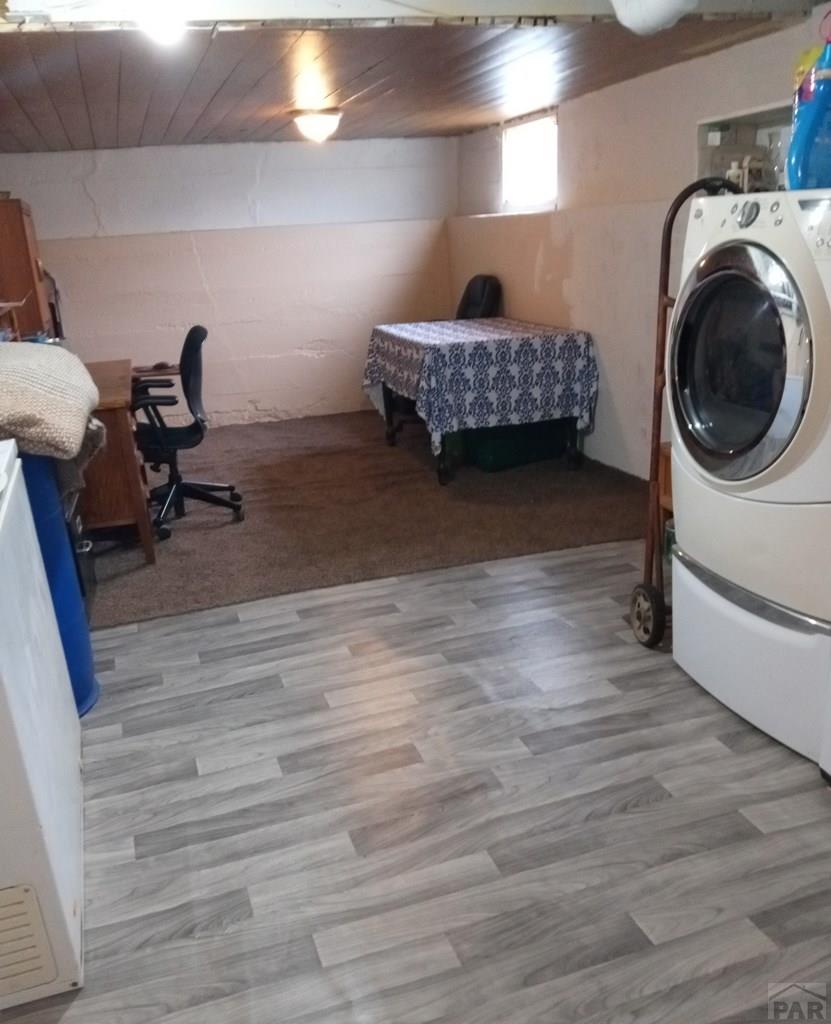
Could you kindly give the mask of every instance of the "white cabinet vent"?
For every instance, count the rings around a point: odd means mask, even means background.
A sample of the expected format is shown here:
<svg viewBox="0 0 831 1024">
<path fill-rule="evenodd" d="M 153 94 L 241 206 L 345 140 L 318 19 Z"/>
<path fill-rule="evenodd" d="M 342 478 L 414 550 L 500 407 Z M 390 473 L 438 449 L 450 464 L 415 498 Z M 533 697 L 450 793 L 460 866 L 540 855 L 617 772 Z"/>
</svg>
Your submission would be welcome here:
<svg viewBox="0 0 831 1024">
<path fill-rule="evenodd" d="M 57 970 L 36 896 L 31 886 L 17 886 L 0 890 L 0 996 L 51 983 L 57 978 Z"/>
</svg>

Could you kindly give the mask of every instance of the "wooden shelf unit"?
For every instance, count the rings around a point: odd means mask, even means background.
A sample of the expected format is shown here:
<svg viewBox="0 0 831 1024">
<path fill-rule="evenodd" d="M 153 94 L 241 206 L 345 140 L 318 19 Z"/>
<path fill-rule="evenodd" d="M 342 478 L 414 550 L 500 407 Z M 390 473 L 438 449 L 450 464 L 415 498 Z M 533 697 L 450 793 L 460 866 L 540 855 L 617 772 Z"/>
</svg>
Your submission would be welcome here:
<svg viewBox="0 0 831 1024">
<path fill-rule="evenodd" d="M 24 305 L 15 310 L 18 332 L 23 336 L 45 332 L 52 336 L 54 329 L 50 308 L 44 270 L 40 257 L 30 209 L 28 204 L 18 199 L 1 199 L 0 204 L 0 290 L 0 298 L 9 301 L 18 301 L 26 298 Z"/>
</svg>

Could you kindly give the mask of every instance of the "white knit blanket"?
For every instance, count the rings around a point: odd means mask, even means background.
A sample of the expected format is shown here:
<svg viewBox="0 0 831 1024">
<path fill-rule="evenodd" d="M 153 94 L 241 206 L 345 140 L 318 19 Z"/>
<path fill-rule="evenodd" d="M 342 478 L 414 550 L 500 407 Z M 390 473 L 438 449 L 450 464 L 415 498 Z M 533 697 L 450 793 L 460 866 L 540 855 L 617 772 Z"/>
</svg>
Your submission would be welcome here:
<svg viewBox="0 0 831 1024">
<path fill-rule="evenodd" d="M 81 448 L 90 415 L 99 402 L 98 391 L 89 373 L 79 358 L 59 346 L 36 343 L 8 343 L 0 343 L 0 439 L 14 438 L 22 451 L 62 459 L 75 459 Z"/>
</svg>

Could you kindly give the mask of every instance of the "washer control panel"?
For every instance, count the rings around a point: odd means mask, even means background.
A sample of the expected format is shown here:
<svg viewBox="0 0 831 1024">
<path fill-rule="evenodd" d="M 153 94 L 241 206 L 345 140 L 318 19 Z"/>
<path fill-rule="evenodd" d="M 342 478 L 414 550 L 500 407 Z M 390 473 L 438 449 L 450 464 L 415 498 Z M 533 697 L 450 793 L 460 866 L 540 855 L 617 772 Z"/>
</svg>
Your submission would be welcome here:
<svg viewBox="0 0 831 1024">
<path fill-rule="evenodd" d="M 813 256 L 817 259 L 831 258 L 831 198 L 807 196 L 796 200 L 796 206 L 800 228 L 805 239 L 812 251 Z"/>
<path fill-rule="evenodd" d="M 712 197 L 698 197 L 693 200 L 684 245 L 685 260 L 690 261 L 699 258 L 701 253 L 722 242 L 740 239 L 754 240 L 782 255 L 788 261 L 795 259 L 802 250 L 798 242 L 801 237 L 811 258 L 818 263 L 831 263 L 831 189 L 738 194 L 724 194 Z"/>
<path fill-rule="evenodd" d="M 698 201 L 693 215 L 694 219 L 709 221 L 710 227 L 719 227 L 726 235 L 735 234 L 737 229 L 741 230 L 751 228 L 762 230 L 780 228 L 784 222 L 785 205 L 786 201 L 780 193 L 758 193 L 746 195 L 729 195 Z"/>
</svg>

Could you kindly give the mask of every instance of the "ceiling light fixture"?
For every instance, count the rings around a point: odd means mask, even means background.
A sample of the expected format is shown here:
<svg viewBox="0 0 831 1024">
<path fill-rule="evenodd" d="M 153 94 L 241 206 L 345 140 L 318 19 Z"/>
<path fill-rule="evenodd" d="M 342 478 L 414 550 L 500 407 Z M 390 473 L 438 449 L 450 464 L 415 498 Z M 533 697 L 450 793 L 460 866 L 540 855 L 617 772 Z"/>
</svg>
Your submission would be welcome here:
<svg viewBox="0 0 831 1024">
<path fill-rule="evenodd" d="M 291 113 L 299 131 L 306 138 L 317 143 L 322 143 L 332 136 L 338 127 L 343 113 L 335 107 L 318 110 L 298 110 Z"/>
<path fill-rule="evenodd" d="M 698 0 L 612 0 L 612 5 L 619 21 L 632 32 L 641 35 L 650 35 L 671 27 L 682 17 L 695 11 L 698 6 Z"/>
<path fill-rule="evenodd" d="M 175 3 L 145 2 L 136 21 L 136 26 L 158 44 L 164 46 L 172 46 L 181 41 L 185 34 L 187 27 L 186 22 L 177 12 Z"/>
</svg>

